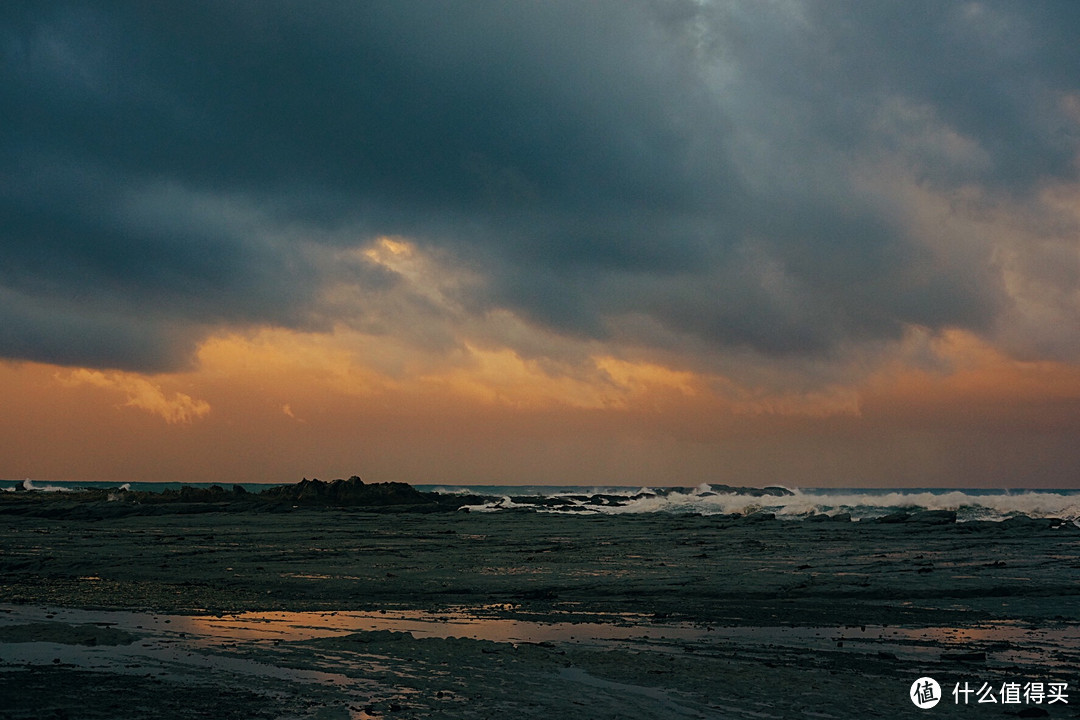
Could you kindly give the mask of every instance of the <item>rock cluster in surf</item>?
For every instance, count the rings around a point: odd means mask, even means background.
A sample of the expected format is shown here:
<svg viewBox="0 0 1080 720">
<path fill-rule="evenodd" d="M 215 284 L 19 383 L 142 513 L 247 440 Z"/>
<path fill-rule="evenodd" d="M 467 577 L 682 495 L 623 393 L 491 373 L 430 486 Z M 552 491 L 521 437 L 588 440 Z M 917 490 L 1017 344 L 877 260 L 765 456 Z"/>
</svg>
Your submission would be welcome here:
<svg viewBox="0 0 1080 720">
<path fill-rule="evenodd" d="M 366 483 L 357 476 L 346 479 L 337 479 L 329 482 L 304 478 L 300 483 L 269 487 L 259 492 L 250 492 L 239 484 L 227 489 L 219 485 L 204 487 L 187 486 L 155 492 L 133 490 L 122 487 L 101 489 L 94 488 L 68 493 L 39 493 L 32 490 L 0 494 L 0 512 L 37 515 L 87 514 L 112 515 L 171 513 L 196 513 L 222 511 L 278 511 L 298 507 L 323 507 L 354 508 L 380 512 L 435 512 L 456 510 L 465 506 L 481 504 L 494 498 L 474 495 L 449 495 L 422 491 L 401 482 Z"/>
</svg>

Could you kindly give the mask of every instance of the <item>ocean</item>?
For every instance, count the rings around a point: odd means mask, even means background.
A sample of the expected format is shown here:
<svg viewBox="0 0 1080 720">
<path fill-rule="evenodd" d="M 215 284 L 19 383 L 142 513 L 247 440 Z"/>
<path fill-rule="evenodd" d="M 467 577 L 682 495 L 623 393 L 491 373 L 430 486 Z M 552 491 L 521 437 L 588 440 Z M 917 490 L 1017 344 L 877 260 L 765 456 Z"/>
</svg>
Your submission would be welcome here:
<svg viewBox="0 0 1080 720">
<path fill-rule="evenodd" d="M 561 514 L 620 514 L 653 513 L 708 515 L 770 513 L 780 520 L 803 520 L 822 515 L 837 516 L 848 515 L 852 521 L 869 520 L 903 512 L 955 511 L 957 521 L 1000 521 L 1019 516 L 1062 519 L 1080 524 L 1080 489 L 861 488 L 799 488 L 795 487 L 743 488 L 706 484 L 690 487 L 532 485 L 520 486 L 417 484 L 417 490 L 436 493 L 484 496 L 488 501 L 468 507 L 471 512 L 531 511 Z M 178 489 L 184 485 L 210 488 L 214 483 L 133 483 L 34 481 L 28 480 L 0 480 L 0 491 L 75 492 L 85 489 L 123 488 L 134 491 L 155 492 Z M 271 484 L 242 483 L 243 489 L 256 494 Z"/>
</svg>

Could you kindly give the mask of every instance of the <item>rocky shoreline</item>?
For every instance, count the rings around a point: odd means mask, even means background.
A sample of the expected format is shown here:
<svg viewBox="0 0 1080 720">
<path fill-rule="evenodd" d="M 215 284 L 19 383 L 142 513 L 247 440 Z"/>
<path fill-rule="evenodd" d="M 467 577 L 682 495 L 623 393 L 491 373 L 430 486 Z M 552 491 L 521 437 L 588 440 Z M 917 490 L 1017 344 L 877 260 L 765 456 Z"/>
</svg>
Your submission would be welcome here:
<svg viewBox="0 0 1080 720">
<path fill-rule="evenodd" d="M 375 512 L 440 512 L 487 505 L 497 505 L 505 499 L 497 496 L 466 493 L 447 494 L 421 491 L 408 484 L 399 482 L 365 483 L 358 475 L 345 479 L 326 481 L 305 478 L 296 484 L 271 486 L 252 493 L 241 485 L 200 487 L 187 485 L 158 492 L 136 491 L 123 486 L 103 488 L 82 488 L 77 491 L 58 493 L 27 489 L 19 484 L 0 496 L 0 513 L 57 515 L 69 510 L 84 515 L 96 509 L 106 515 L 231 511 L 243 512 L 260 511 L 279 512 L 298 507 L 359 508 Z M 631 495 L 596 493 L 589 495 L 525 496 L 516 498 L 516 509 L 562 509 L 578 503 L 594 506 L 625 504 L 646 497 L 664 497 L 672 494 L 698 492 L 698 488 L 668 487 L 644 491 Z M 792 491 L 778 487 L 758 488 L 711 484 L 705 495 L 734 494 L 757 498 L 790 496 Z"/>
<path fill-rule="evenodd" d="M 466 505 L 486 502 L 492 498 L 474 495 L 449 495 L 420 491 L 403 482 L 366 483 L 356 475 L 347 479 L 337 479 L 329 482 L 306 478 L 295 484 L 268 487 L 258 492 L 250 492 L 241 485 L 200 487 L 186 485 L 176 489 L 166 489 L 159 492 L 135 491 L 122 486 L 107 488 L 89 488 L 63 493 L 16 489 L 12 492 L 0 493 L 0 514 L 19 514 L 57 516 L 70 513 L 80 517 L 213 512 L 283 512 L 299 507 L 363 508 L 372 511 L 395 512 L 435 512 L 456 510 Z"/>
<path fill-rule="evenodd" d="M 0 675 L 0 718 L 195 718 L 349 718 L 581 717 L 586 718 L 925 717 L 907 698 L 908 686 L 923 673 L 945 682 L 1065 680 L 1076 688 L 1080 654 L 1077 620 L 1080 603 L 1080 530 L 1074 524 L 1032 519 L 958 523 L 946 513 L 914 514 L 871 523 L 833 517 L 790 522 L 766 518 L 665 514 L 579 515 L 530 512 L 385 511 L 424 506 L 411 488 L 306 481 L 263 499 L 225 490 L 155 502 L 37 493 L 2 493 L 0 504 Z M 379 631 L 363 625 L 319 638 L 256 639 L 254 613 L 317 613 L 303 623 L 330 627 L 351 612 L 393 618 L 415 612 L 446 628 L 462 619 L 550 628 L 571 623 L 570 630 L 521 641 L 424 635 L 401 625 Z M 82 611 L 149 613 L 159 624 L 143 619 L 116 630 L 140 638 L 126 645 L 109 645 L 125 635 L 95 637 L 86 624 L 109 629 L 112 616 L 78 616 Z M 1068 705 L 1011 708 L 1063 717 L 1080 704 L 1080 694 Z M 987 717 L 985 706 L 950 707 L 951 716 Z M 642 633 L 616 642 L 602 639 L 615 627 Z M 246 630 L 225 641 L 213 633 L 240 623 Z M 223 699 L 212 709 L 199 699 L 212 690 Z M 110 704 L 117 694 L 130 700 L 123 713 Z M 247 661 L 265 675 L 244 675 Z"/>
</svg>

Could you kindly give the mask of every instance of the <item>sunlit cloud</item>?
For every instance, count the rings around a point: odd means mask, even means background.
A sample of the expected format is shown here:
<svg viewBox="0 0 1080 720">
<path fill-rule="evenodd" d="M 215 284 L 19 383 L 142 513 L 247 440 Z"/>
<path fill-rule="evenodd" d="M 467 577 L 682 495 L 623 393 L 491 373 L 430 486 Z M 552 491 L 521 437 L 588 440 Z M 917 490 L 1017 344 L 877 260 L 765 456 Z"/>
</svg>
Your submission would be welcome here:
<svg viewBox="0 0 1080 720">
<path fill-rule="evenodd" d="M 449 357 L 402 342 L 398 338 L 369 335 L 342 326 L 334 333 L 302 333 L 270 328 L 253 334 L 220 335 L 204 343 L 200 351 L 201 376 L 208 380 L 230 378 L 281 398 L 281 413 L 298 419 L 297 402 L 285 398 L 328 394 L 385 400 L 396 398 L 414 402 L 451 400 L 460 404 L 530 410 L 561 408 L 603 410 L 614 412 L 697 404 L 732 415 L 767 415 L 824 416 L 859 413 L 857 385 L 794 389 L 778 381 L 747 385 L 722 375 L 670 368 L 649 360 L 616 358 L 610 355 L 589 355 L 587 343 L 573 353 L 564 348 L 560 351 L 575 361 L 552 362 L 547 356 L 528 357 L 511 347 L 491 345 L 490 338 L 498 333 L 491 329 L 484 347 L 463 338 Z"/>
<path fill-rule="evenodd" d="M 77 369 L 57 374 L 57 379 L 64 385 L 72 387 L 82 385 L 87 385 L 100 388 L 127 396 L 123 406 L 136 408 L 161 417 L 168 423 L 190 423 L 209 414 L 212 408 L 206 401 L 195 399 L 182 392 L 167 392 L 159 385 L 147 378 L 136 374 L 115 372 L 104 372 L 85 369 Z"/>
<path fill-rule="evenodd" d="M 926 337 L 909 345 L 907 353 L 898 354 L 892 363 L 884 364 L 861 385 L 860 392 L 864 406 L 874 416 L 922 418 L 922 422 L 935 425 L 1000 426 L 1018 433 L 1034 430 L 1065 432 L 1076 425 L 1080 410 L 1080 368 L 1072 364 L 1048 360 L 1023 360 L 1012 357 L 972 333 L 952 331 L 938 336 Z"/>
</svg>

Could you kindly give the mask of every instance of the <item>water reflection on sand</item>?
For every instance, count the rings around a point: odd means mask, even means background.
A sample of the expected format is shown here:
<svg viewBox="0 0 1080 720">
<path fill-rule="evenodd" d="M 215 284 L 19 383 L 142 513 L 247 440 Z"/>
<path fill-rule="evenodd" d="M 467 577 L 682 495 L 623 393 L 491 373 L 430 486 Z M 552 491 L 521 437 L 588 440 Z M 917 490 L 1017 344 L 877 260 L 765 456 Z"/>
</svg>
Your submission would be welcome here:
<svg viewBox="0 0 1080 720">
<path fill-rule="evenodd" d="M 550 614 L 540 620 L 500 617 L 493 614 L 510 608 L 477 608 L 435 612 L 411 610 L 291 612 L 280 611 L 206 615 L 169 615 L 133 612 L 0 606 L 0 626 L 37 622 L 105 625 L 141 635 L 149 640 L 192 648 L 237 648 L 247 644 L 295 643 L 367 632 L 407 633 L 415 638 L 461 638 L 502 643 L 646 644 L 654 648 L 696 646 L 736 645 L 875 652 L 887 651 L 904 658 L 981 650 L 1000 662 L 1031 664 L 1057 662 L 1063 655 L 1080 658 L 1080 625 L 1060 624 L 1050 627 L 1033 627 L 1010 622 L 993 622 L 965 627 L 853 626 L 819 627 L 791 626 L 730 626 L 657 622 L 650 617 L 630 614 L 588 615 L 589 620 L 570 619 L 552 621 Z M 0 643 L 0 660 L 8 659 L 13 645 Z"/>
<path fill-rule="evenodd" d="M 965 663 L 976 662 L 978 676 L 1055 678 L 1064 667 L 1080 667 L 1080 626 L 1066 623 L 1040 628 L 1005 622 L 966 626 L 733 626 L 658 622 L 650 616 L 628 614 L 523 616 L 520 608 L 504 605 L 433 612 L 412 610 L 292 612 L 180 615 L 0 605 L 0 680 L 22 673 L 68 670 L 64 682 L 75 682 L 84 671 L 98 684 L 104 673 L 132 684 L 148 681 L 172 688 L 246 689 L 274 702 L 297 702 L 315 714 L 336 707 L 340 717 L 352 720 L 387 716 L 396 707 L 412 707 L 420 717 L 461 717 L 466 703 L 500 705 L 508 694 L 551 705 L 545 716 L 561 716 L 576 707 L 606 702 L 625 703 L 642 711 L 630 717 L 789 717 L 782 695 L 763 700 L 752 692 L 766 672 L 776 686 L 812 680 L 803 696 L 819 684 L 826 696 L 838 690 L 828 684 L 846 667 L 860 667 L 859 674 L 837 676 L 905 701 L 906 675 L 915 668 L 929 668 L 945 677 L 966 677 Z M 108 627 L 124 639 L 118 644 L 80 644 L 79 626 Z M 36 641 L 28 625 L 48 623 L 50 642 Z M 718 672 L 728 678 L 720 695 L 715 682 Z"/>
</svg>

